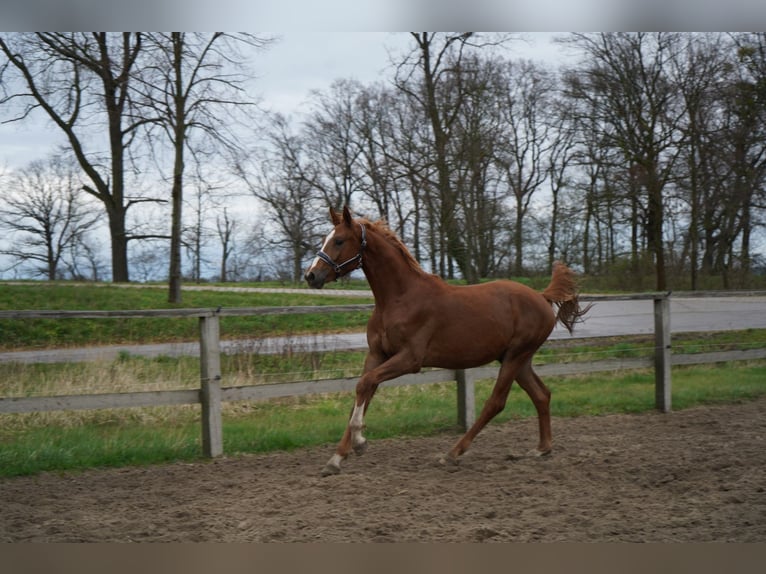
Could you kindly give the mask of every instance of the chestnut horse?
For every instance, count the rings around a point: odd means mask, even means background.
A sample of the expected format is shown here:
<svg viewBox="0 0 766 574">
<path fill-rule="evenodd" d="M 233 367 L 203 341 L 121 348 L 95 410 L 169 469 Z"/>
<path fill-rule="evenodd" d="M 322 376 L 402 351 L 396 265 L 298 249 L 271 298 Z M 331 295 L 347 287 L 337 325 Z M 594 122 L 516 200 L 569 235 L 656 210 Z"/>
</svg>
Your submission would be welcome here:
<svg viewBox="0 0 766 574">
<path fill-rule="evenodd" d="M 476 421 L 441 461 L 455 464 L 483 427 L 504 408 L 513 380 L 517 381 L 530 397 L 537 411 L 539 424 L 539 443 L 534 455 L 550 454 L 552 442 L 549 408 L 550 392 L 532 368 L 532 358 L 559 320 L 571 333 L 573 325 L 589 308 L 580 309 L 573 271 L 561 263 L 555 265 L 550 285 L 541 293 L 516 282 L 505 280 L 470 286 L 453 286 L 423 270 L 401 241 L 384 223 L 353 218 L 347 206 L 340 215 L 330 208 L 333 228 L 304 277 L 311 287 L 318 288 L 360 267 L 365 273 L 376 302 L 367 327 L 368 352 L 361 377 L 356 387 L 356 398 L 345 433 L 323 471 L 322 475 L 339 474 L 341 463 L 353 449 L 359 455 L 365 451 L 367 444 L 362 434 L 364 416 L 379 384 L 407 373 L 415 373 L 426 367 L 461 369 L 477 367 L 498 359 L 501 366 L 495 386 Z"/>
</svg>

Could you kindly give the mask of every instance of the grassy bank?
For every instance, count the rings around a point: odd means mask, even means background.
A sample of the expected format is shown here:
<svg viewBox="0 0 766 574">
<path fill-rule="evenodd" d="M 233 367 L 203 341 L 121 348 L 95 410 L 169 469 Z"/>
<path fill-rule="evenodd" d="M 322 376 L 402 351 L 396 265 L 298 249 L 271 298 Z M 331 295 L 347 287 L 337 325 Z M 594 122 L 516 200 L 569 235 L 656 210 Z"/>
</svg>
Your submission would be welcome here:
<svg viewBox="0 0 766 574">
<path fill-rule="evenodd" d="M 231 291 L 185 291 L 182 306 L 167 303 L 167 292 L 163 286 L 131 288 L 104 285 L 82 285 L 37 283 L 28 285 L 11 285 L 0 283 L 0 310 L 129 310 L 186 308 L 310 306 L 373 303 L 371 298 L 317 295 L 308 290 L 304 293 L 250 293 Z M 12 350 L 126 343 L 145 343 L 198 340 L 198 321 L 194 318 L 130 319 L 64 319 L 4 320 L 1 325 L 0 350 Z M 337 332 L 364 329 L 370 312 L 356 313 L 291 315 L 254 317 L 222 317 L 221 322 L 221 334 L 223 338 L 254 337 L 319 332 Z"/>
</svg>

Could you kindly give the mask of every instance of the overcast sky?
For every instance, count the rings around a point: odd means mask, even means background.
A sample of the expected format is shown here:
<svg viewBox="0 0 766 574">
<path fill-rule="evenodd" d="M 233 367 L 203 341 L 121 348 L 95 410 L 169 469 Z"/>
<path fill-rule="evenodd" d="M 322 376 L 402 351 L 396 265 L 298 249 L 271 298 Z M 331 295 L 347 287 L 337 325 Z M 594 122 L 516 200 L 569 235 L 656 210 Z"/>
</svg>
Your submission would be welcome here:
<svg viewBox="0 0 766 574">
<path fill-rule="evenodd" d="M 278 38 L 276 42 L 254 56 L 252 66 L 257 78 L 253 85 L 256 97 L 260 97 L 264 108 L 286 114 L 299 114 L 306 111 L 308 98 L 312 90 L 326 90 L 335 79 L 352 78 L 367 84 L 386 76 L 390 63 L 389 52 L 398 53 L 412 45 L 409 34 L 399 32 L 349 32 L 295 31 L 270 34 Z M 0 170 L 21 168 L 31 161 L 45 157 L 64 141 L 59 129 L 52 125 L 42 110 L 38 110 L 33 117 L 23 122 L 0 124 Z M 518 33 L 518 40 L 512 41 L 509 55 L 555 62 L 560 56 L 561 48 L 551 42 L 554 33 Z M 0 119 L 7 119 L 4 113 Z"/>
<path fill-rule="evenodd" d="M 281 40 L 253 60 L 256 73 L 260 76 L 257 87 L 264 99 L 264 104 L 270 109 L 282 112 L 298 111 L 302 109 L 311 90 L 324 90 L 337 78 L 354 78 L 366 84 L 382 78 L 390 64 L 388 52 L 399 53 L 413 44 L 408 33 L 399 32 L 303 32 L 280 33 Z M 561 52 L 561 48 L 550 41 L 554 33 L 518 33 L 518 40 L 511 42 L 510 56 L 554 61 Z"/>
</svg>

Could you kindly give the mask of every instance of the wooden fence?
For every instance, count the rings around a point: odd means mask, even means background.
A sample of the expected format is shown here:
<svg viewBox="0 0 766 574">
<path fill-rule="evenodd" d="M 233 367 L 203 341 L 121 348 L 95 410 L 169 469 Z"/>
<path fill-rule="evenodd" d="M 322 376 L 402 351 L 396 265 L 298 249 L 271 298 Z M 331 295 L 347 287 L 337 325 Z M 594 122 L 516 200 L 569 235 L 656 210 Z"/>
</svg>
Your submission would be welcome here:
<svg viewBox="0 0 766 574">
<path fill-rule="evenodd" d="M 226 401 L 263 400 L 281 397 L 348 391 L 354 390 L 358 377 L 248 386 L 223 387 L 220 363 L 220 317 L 367 311 L 374 307 L 370 304 L 354 305 L 200 309 L 172 309 L 127 311 L 0 311 L 0 319 L 131 318 L 147 317 L 160 318 L 198 317 L 199 322 L 200 344 L 200 389 L 35 397 L 0 397 L 0 414 L 63 410 L 118 408 L 191 404 L 201 404 L 202 442 L 204 456 L 217 457 L 223 455 L 221 404 Z M 766 349 L 758 349 L 685 355 L 671 355 L 670 328 L 670 292 L 627 295 L 583 296 L 583 301 L 653 300 L 654 309 L 654 358 L 608 360 L 591 363 L 571 363 L 539 365 L 534 368 L 542 376 L 575 374 L 649 367 L 653 366 L 655 373 L 655 407 L 664 412 L 671 411 L 671 365 L 682 364 L 686 365 L 766 357 Z M 462 428 L 468 428 L 475 420 L 474 381 L 497 377 L 498 367 L 486 366 L 472 369 L 455 371 L 436 369 L 405 376 L 386 382 L 386 386 L 396 386 L 455 381 L 457 390 L 457 419 Z M 764 295 L 764 292 L 738 292 L 734 295 Z M 717 292 L 709 295 L 724 296 L 733 294 Z"/>
</svg>

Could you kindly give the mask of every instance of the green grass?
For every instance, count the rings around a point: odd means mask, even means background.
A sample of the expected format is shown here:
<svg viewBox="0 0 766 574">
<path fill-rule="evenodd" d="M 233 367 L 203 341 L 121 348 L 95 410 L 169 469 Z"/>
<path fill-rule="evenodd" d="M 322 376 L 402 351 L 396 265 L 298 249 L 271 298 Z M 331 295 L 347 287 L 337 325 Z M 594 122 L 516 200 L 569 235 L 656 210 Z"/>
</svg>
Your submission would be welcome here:
<svg viewBox="0 0 766 574">
<path fill-rule="evenodd" d="M 51 471 L 199 460 L 201 451 L 198 406 L 83 412 L 73 421 L 73 414 L 53 422 L 41 413 L 0 416 L 0 475 L 5 477 Z M 258 403 L 228 403 L 224 405 L 224 450 L 227 455 L 283 450 L 335 443 L 343 431 L 353 399 L 349 392 L 312 397 L 298 397 Z M 454 383 L 404 387 L 381 387 L 366 417 L 367 435 L 371 440 L 394 437 L 432 435 L 445 432 L 457 433 Z M 615 413 L 639 413 L 654 408 L 654 379 L 651 371 L 637 371 L 614 375 L 549 378 L 546 382 L 553 392 L 552 411 L 555 416 L 594 416 Z M 673 369 L 673 409 L 678 410 L 695 406 L 738 402 L 766 396 L 766 361 Z M 497 424 L 534 415 L 533 405 L 523 392 L 515 386 L 506 409 L 492 423 Z M 476 386 L 477 410 L 491 390 L 492 381 L 479 381 Z"/>
<path fill-rule="evenodd" d="M 0 476 L 8 476 L 34 474 L 43 471 L 58 471 L 99 467 L 113 467 L 152 464 L 180 460 L 192 460 L 199 457 L 200 441 L 194 434 L 199 432 L 199 425 L 189 423 L 182 426 L 156 428 L 136 425 L 128 426 L 95 427 L 88 425 L 77 427 L 42 427 L 0 440 Z"/>
<path fill-rule="evenodd" d="M 37 283 L 28 285 L 11 285 L 0 283 L 0 310 L 134 310 L 151 309 L 325 305 L 372 303 L 372 298 L 320 296 L 308 292 L 296 294 L 195 291 L 184 292 L 183 305 L 172 305 L 167 302 L 167 293 L 165 287 L 147 288 L 128 288 L 105 285 L 82 285 Z M 194 318 L 134 318 L 128 319 L 67 319 L 3 320 L 0 324 L 0 351 L 55 347 L 199 340 L 198 321 Z M 250 317 L 222 317 L 221 322 L 221 337 L 226 338 L 256 337 L 304 333 L 335 332 L 364 329 L 370 312 L 350 313 L 316 314 Z"/>
</svg>

